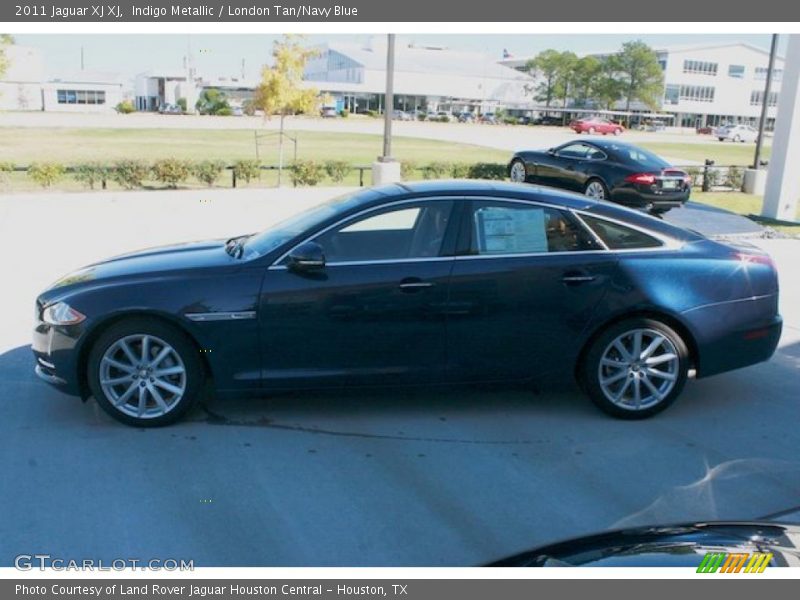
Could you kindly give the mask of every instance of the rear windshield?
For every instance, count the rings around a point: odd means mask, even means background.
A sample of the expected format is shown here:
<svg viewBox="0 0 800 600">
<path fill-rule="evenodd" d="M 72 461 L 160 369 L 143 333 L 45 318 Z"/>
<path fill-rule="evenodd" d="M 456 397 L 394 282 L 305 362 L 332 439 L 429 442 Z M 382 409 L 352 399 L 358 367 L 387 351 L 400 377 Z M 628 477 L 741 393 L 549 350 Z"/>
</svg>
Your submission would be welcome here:
<svg viewBox="0 0 800 600">
<path fill-rule="evenodd" d="M 660 170 L 671 165 L 655 154 L 639 147 L 610 144 L 607 148 L 623 162 L 636 165 L 636 168 L 646 171 Z"/>
</svg>

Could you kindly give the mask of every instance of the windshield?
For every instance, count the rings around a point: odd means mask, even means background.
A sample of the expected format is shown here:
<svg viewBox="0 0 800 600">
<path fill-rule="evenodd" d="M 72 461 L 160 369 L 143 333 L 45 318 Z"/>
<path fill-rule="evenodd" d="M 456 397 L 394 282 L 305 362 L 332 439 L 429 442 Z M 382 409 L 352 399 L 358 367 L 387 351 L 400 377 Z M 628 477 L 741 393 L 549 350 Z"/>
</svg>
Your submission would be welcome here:
<svg viewBox="0 0 800 600">
<path fill-rule="evenodd" d="M 350 193 L 332 199 L 322 204 L 316 205 L 272 226 L 265 230 L 250 237 L 243 242 L 243 255 L 245 259 L 252 259 L 266 254 L 331 217 L 344 213 L 359 203 L 363 198 L 363 194 L 357 193 Z"/>
</svg>

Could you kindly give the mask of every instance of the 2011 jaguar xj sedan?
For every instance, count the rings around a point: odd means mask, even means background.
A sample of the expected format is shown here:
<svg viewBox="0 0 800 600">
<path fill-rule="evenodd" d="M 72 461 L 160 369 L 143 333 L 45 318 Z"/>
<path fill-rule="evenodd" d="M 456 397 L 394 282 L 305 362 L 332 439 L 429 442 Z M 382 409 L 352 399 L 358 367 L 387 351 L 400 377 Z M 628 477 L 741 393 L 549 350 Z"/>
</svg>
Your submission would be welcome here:
<svg viewBox="0 0 800 600">
<path fill-rule="evenodd" d="M 700 378 L 767 360 L 775 350 L 781 331 L 776 270 L 768 256 L 752 248 L 726 245 L 636 211 L 560 191 L 528 185 L 465 181 L 398 184 L 359 191 L 309 210 L 262 232 L 229 239 L 146 250 L 100 262 L 66 276 L 37 298 L 33 347 L 38 375 L 69 393 L 96 400 L 114 418 L 135 426 L 165 425 L 185 415 L 209 379 L 220 396 L 291 389 L 530 380 L 547 373 L 573 377 L 602 410 L 621 418 L 644 418 L 665 409 L 680 393 L 691 369 Z"/>
</svg>

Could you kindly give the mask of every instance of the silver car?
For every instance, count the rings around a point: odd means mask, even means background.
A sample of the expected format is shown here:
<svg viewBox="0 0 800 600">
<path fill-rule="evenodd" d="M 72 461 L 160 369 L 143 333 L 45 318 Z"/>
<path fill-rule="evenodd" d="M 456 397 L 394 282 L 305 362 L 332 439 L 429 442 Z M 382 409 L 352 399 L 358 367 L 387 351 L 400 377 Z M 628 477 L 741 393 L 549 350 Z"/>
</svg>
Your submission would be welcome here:
<svg viewBox="0 0 800 600">
<path fill-rule="evenodd" d="M 719 127 L 714 130 L 714 134 L 720 141 L 747 142 L 755 142 L 758 137 L 758 130 L 748 125 L 739 124 L 737 125 L 725 125 Z"/>
</svg>

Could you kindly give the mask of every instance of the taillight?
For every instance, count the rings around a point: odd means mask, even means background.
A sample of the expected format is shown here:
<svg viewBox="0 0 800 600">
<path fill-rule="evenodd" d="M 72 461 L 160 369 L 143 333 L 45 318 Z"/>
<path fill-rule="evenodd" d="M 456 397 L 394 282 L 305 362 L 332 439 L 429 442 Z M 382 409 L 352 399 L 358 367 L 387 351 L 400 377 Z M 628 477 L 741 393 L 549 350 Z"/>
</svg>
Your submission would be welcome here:
<svg viewBox="0 0 800 600">
<path fill-rule="evenodd" d="M 625 181 L 630 183 L 650 185 L 654 184 L 656 181 L 656 176 L 652 174 L 648 173 L 637 173 L 629 176 L 625 178 Z"/>
</svg>

